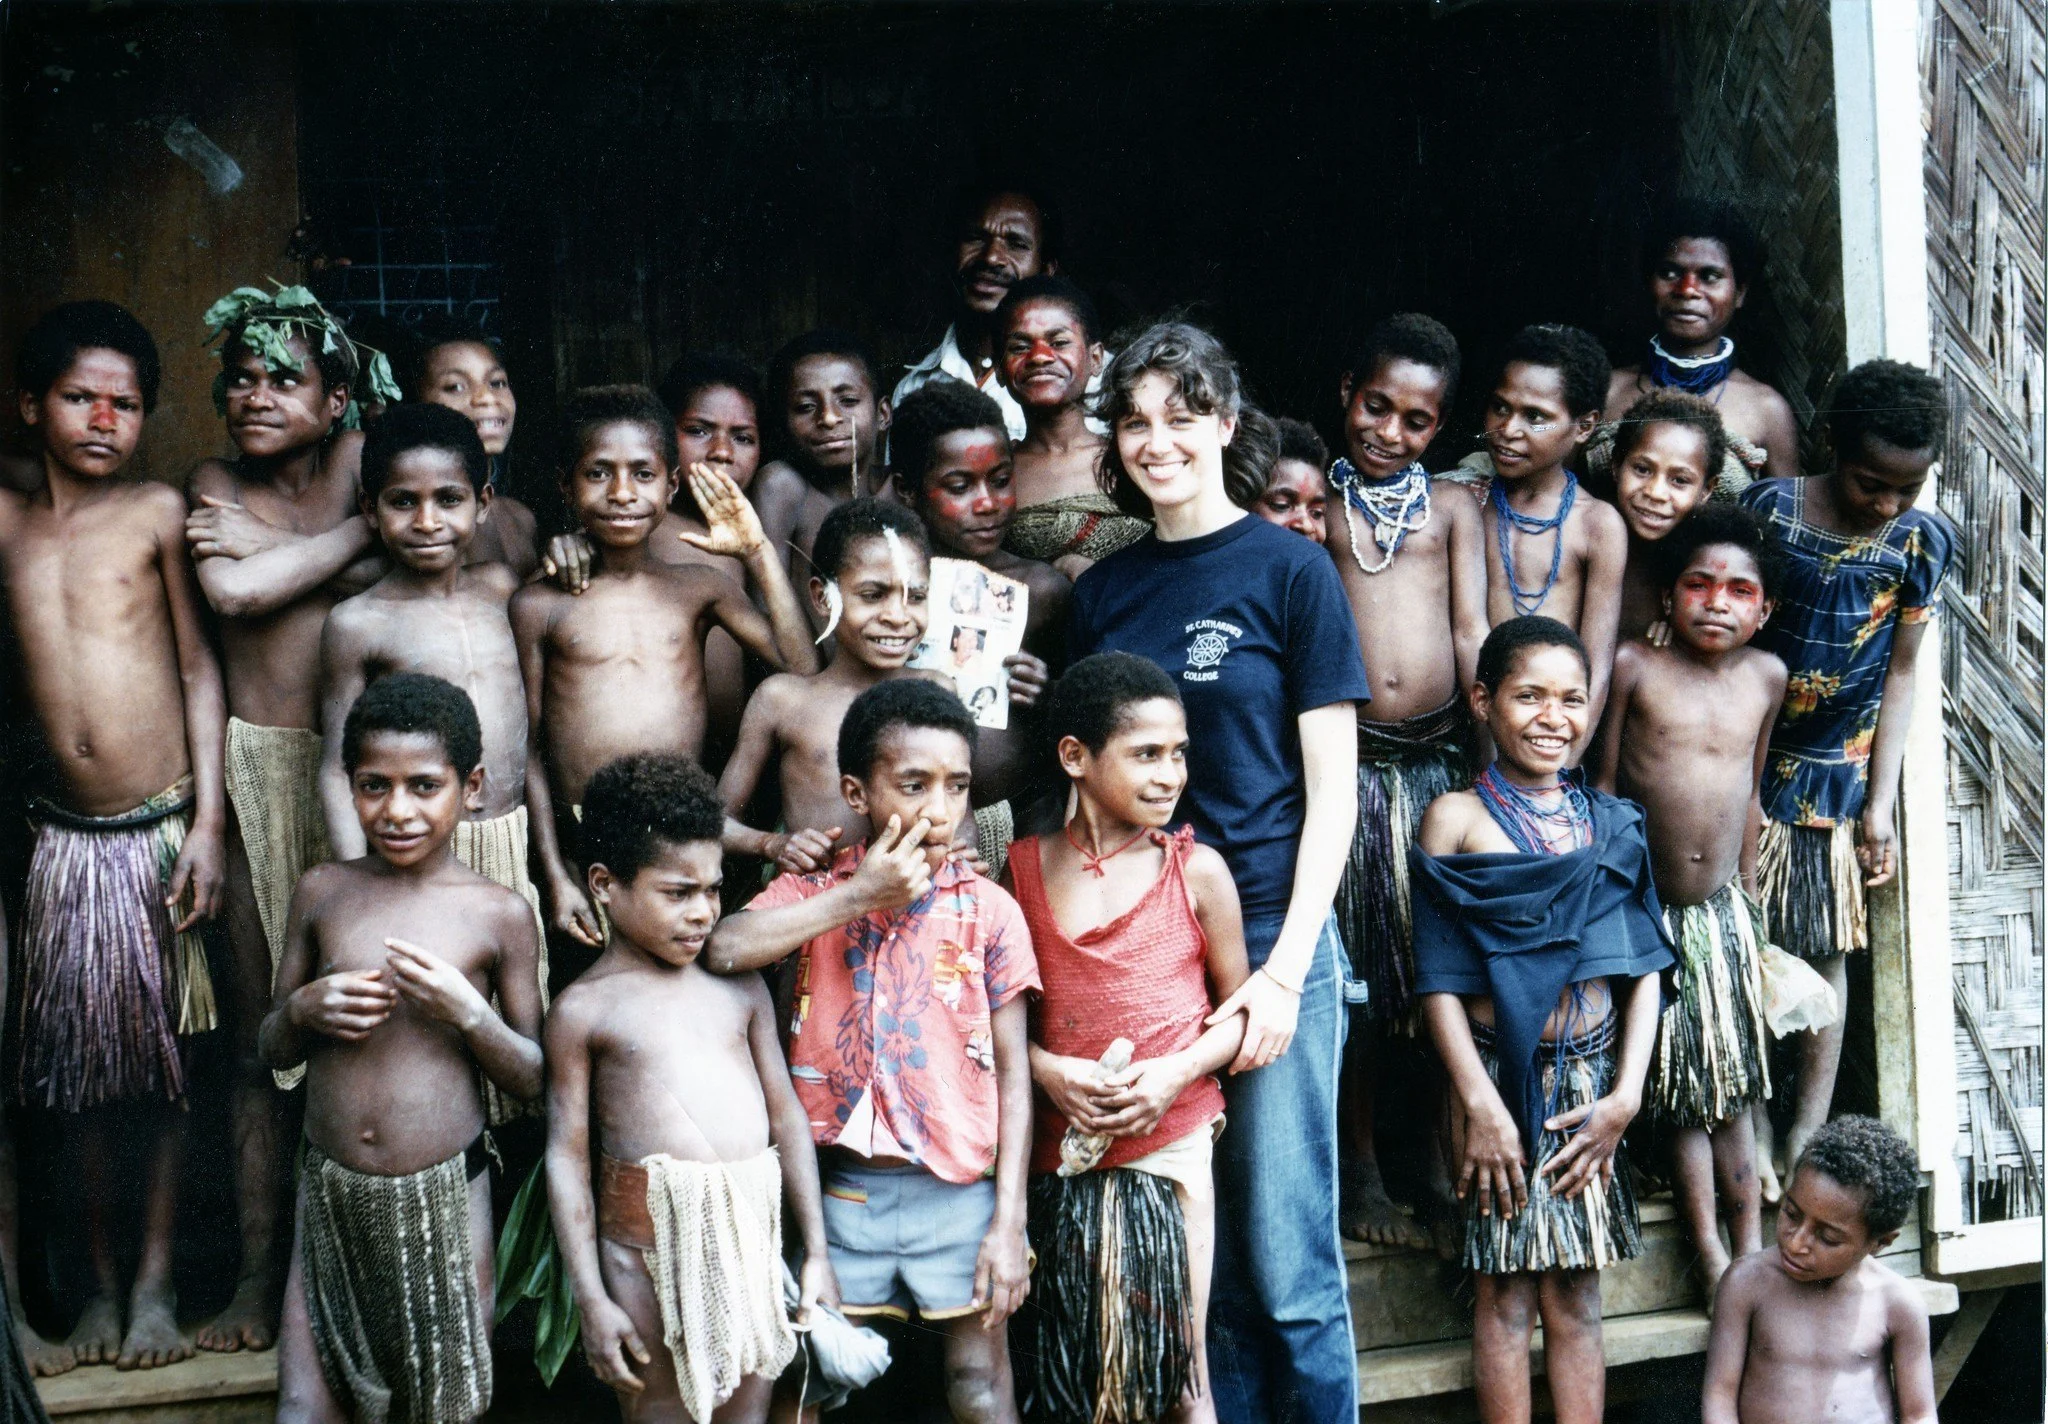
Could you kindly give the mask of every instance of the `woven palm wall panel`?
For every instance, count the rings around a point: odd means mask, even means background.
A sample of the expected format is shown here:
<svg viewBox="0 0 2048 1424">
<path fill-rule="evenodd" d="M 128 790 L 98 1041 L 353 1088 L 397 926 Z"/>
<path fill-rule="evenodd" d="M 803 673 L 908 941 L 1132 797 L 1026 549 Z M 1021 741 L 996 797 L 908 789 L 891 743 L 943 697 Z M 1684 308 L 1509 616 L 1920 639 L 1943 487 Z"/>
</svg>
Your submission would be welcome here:
<svg viewBox="0 0 2048 1424">
<path fill-rule="evenodd" d="M 1826 0 L 1713 0 L 1670 7 L 1666 28 L 1666 72 L 1672 76 L 1681 129 L 1680 181 L 1686 191 L 1731 200 L 1744 211 L 1761 238 L 1765 259 L 1742 312 L 1742 328 L 1776 353 L 1775 367 L 1756 372 L 1784 392 L 1806 434 L 1808 464 L 1820 456 L 1813 437 L 1813 417 L 1846 359 L 1830 12 Z"/>
<path fill-rule="evenodd" d="M 2043 0 L 1926 0 L 1922 13 L 1925 178 L 1934 359 L 1955 411 L 1938 496 L 1962 533 L 1961 558 L 1944 596 L 1944 702 L 1949 751 L 1951 886 L 1960 1134 L 1958 1161 L 1974 1220 L 2014 1218 L 2041 1214 L 2042 1080 L 2043 546 L 2044 462 L 2043 191 L 2047 182 Z"/>
</svg>

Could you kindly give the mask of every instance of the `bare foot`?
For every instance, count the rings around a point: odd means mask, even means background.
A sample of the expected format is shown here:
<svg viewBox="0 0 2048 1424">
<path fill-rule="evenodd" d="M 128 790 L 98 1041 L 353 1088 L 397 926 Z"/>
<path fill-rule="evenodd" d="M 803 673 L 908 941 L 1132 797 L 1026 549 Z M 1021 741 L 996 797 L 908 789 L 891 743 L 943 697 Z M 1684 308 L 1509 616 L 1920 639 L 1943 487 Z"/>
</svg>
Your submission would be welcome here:
<svg viewBox="0 0 2048 1424">
<path fill-rule="evenodd" d="M 1368 1181 L 1361 1172 L 1346 1195 L 1340 1210 L 1340 1231 L 1345 1238 L 1385 1246 L 1401 1246 L 1422 1249 L 1430 1246 L 1429 1236 L 1418 1223 L 1389 1197 L 1375 1173 Z"/>
<path fill-rule="evenodd" d="M 1428 1226 L 1429 1244 L 1443 1261 L 1452 1262 L 1461 1260 L 1464 1244 L 1464 1217 L 1462 1207 L 1454 1197 L 1447 1196 L 1428 1204 L 1425 1214 Z"/>
<path fill-rule="evenodd" d="M 1767 1154 L 1759 1153 L 1755 1165 L 1762 1202 L 1768 1206 L 1778 1205 L 1782 1198 L 1782 1186 L 1775 1166 Z"/>
<path fill-rule="evenodd" d="M 175 1318 L 175 1296 L 167 1290 L 144 1293 L 139 1286 L 131 1302 L 131 1324 L 115 1361 L 117 1368 L 125 1370 L 155 1368 L 188 1358 L 193 1354 L 192 1345 L 180 1331 Z"/>
<path fill-rule="evenodd" d="M 218 1352 L 259 1351 L 270 1348 L 276 1336 L 277 1308 L 260 1278 L 244 1277 L 238 1284 L 232 1299 L 219 1314 L 200 1328 L 194 1342 L 199 1349 Z"/>
<path fill-rule="evenodd" d="M 94 1298 L 85 1308 L 64 1346 L 72 1352 L 75 1364 L 87 1365 L 113 1362 L 120 1350 L 121 1332 L 118 1306 L 112 1297 L 103 1295 Z"/>
<path fill-rule="evenodd" d="M 1717 1250 L 1711 1253 L 1703 1253 L 1697 1263 L 1707 1311 L 1711 1314 L 1720 1282 L 1731 1262 L 1725 1253 Z"/>
<path fill-rule="evenodd" d="M 25 1363 L 32 1375 L 38 1377 L 49 1377 L 65 1373 L 75 1368 L 79 1362 L 74 1350 L 68 1345 L 46 1341 L 22 1318 L 18 1316 L 13 1321 L 14 1334 Z"/>
</svg>

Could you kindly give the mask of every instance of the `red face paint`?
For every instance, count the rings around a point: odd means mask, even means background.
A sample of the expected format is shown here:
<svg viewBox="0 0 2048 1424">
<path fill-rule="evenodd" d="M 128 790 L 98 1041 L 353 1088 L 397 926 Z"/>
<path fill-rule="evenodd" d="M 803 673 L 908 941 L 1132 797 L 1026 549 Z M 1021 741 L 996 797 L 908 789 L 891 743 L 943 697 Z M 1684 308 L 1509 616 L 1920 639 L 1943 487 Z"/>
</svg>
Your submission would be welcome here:
<svg viewBox="0 0 2048 1424">
<path fill-rule="evenodd" d="M 935 543 L 941 550 L 971 559 L 981 559 L 997 551 L 1017 508 L 1008 435 L 987 429 L 951 431 L 934 442 L 923 484 L 922 512 Z"/>
<path fill-rule="evenodd" d="M 1673 632 L 1687 644 L 1703 651 L 1725 651 L 1748 643 L 1770 612 L 1755 559 L 1747 550 L 1734 546 L 1708 546 L 1699 550 L 1673 587 L 1671 605 Z"/>
</svg>

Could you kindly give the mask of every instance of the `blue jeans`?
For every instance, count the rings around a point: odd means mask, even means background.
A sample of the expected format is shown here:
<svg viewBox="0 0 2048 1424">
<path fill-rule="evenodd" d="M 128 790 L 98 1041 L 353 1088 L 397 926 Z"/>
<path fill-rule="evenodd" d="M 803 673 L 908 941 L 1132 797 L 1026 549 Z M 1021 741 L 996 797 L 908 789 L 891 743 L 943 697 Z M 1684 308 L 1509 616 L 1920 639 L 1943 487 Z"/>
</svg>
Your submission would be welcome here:
<svg viewBox="0 0 2048 1424">
<path fill-rule="evenodd" d="M 1263 1068 L 1223 1079 L 1229 1122 L 1215 1149 L 1217 1240 L 1208 1329 L 1209 1364 L 1217 1412 L 1225 1424 L 1356 1424 L 1356 1356 L 1337 1214 L 1337 1094 L 1347 1016 L 1343 1002 L 1346 963 L 1333 916 L 1324 924 L 1304 986 L 1295 1038 L 1285 1056 Z M 1281 916 L 1247 918 L 1245 931 L 1251 966 L 1262 965 L 1281 929 Z"/>
</svg>

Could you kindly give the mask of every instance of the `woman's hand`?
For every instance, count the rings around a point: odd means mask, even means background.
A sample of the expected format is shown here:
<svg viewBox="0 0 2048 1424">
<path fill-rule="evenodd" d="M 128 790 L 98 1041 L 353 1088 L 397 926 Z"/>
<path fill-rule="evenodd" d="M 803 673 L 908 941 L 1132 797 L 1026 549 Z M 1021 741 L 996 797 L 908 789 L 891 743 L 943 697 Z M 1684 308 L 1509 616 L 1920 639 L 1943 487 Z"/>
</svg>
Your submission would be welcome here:
<svg viewBox="0 0 2048 1424">
<path fill-rule="evenodd" d="M 1476 1189 L 1481 1217 L 1491 1217 L 1498 1206 L 1500 1217 L 1510 1219 L 1527 1206 L 1527 1188 L 1519 1130 L 1505 1106 L 1496 1097 L 1466 1106 L 1464 1148 L 1455 1193 L 1461 1201 Z"/>
<path fill-rule="evenodd" d="M 1282 985 L 1263 969 L 1255 972 L 1203 1022 L 1209 1028 L 1242 1011 L 1247 1018 L 1243 1042 L 1228 1071 L 1233 1074 L 1268 1065 L 1285 1054 L 1294 1038 L 1299 1011 L 1301 992 Z"/>
<path fill-rule="evenodd" d="M 1571 1134 L 1569 1142 L 1543 1166 L 1542 1175 L 1552 1178 L 1552 1194 L 1572 1199 L 1591 1185 L 1596 1174 L 1603 1186 L 1611 1183 L 1615 1153 L 1624 1130 L 1637 1113 L 1637 1106 L 1610 1095 L 1553 1117 L 1545 1122 L 1545 1130 Z"/>
</svg>

